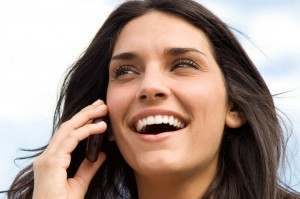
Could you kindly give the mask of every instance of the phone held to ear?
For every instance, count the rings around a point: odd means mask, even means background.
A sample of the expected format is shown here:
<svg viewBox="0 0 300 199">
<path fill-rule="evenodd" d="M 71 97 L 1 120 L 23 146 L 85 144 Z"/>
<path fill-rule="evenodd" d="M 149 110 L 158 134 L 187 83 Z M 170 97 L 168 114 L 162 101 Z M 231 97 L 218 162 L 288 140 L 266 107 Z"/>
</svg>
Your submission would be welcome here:
<svg viewBox="0 0 300 199">
<path fill-rule="evenodd" d="M 103 138 L 103 134 L 98 134 L 94 135 L 90 135 L 88 138 L 87 142 L 86 151 L 85 155 L 88 160 L 92 162 L 95 162 L 97 159 L 100 152 L 102 142 Z M 103 121 L 103 118 L 98 118 L 93 120 L 93 123 L 97 123 Z"/>
</svg>

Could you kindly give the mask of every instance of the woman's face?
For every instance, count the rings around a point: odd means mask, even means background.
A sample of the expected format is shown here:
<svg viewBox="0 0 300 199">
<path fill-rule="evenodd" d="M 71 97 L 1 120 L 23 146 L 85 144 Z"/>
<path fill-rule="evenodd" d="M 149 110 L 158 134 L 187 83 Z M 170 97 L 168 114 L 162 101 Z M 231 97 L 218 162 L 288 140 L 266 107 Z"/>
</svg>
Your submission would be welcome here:
<svg viewBox="0 0 300 199">
<path fill-rule="evenodd" d="M 154 11 L 130 21 L 122 30 L 116 42 L 109 68 L 109 80 L 107 96 L 107 104 L 109 108 L 109 115 L 112 127 L 113 135 L 122 154 L 125 159 L 138 175 L 155 175 L 194 174 L 198 172 L 214 173 L 216 169 L 221 139 L 229 110 L 228 106 L 225 86 L 220 69 L 214 58 L 208 39 L 202 31 L 178 17 Z"/>
</svg>

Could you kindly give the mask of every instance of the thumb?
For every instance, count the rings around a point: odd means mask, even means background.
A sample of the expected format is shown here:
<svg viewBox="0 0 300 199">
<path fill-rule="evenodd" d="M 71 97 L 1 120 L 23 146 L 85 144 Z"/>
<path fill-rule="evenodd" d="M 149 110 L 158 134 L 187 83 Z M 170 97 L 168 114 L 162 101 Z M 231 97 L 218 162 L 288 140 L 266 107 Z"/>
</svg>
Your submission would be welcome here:
<svg viewBox="0 0 300 199">
<path fill-rule="evenodd" d="M 90 183 L 92 179 L 98 170 L 105 160 L 106 159 L 106 155 L 102 152 L 101 151 L 96 162 L 91 162 L 86 159 L 82 162 L 74 177 L 72 179 L 68 179 L 69 183 L 69 186 L 70 190 L 69 195 L 74 195 L 74 198 L 78 198 L 78 196 L 82 196 L 79 198 L 83 198 L 87 191 Z"/>
</svg>

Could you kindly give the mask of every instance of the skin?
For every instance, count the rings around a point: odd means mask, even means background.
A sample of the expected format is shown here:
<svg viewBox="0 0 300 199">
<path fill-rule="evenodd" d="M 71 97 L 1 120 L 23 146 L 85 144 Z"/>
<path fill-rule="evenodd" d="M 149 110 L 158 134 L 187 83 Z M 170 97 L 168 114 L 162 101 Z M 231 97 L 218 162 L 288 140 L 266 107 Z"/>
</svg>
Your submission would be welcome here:
<svg viewBox="0 0 300 199">
<path fill-rule="evenodd" d="M 105 154 L 101 152 L 96 162 L 83 161 L 74 177 L 68 179 L 66 171 L 71 161 L 71 154 L 79 142 L 91 135 L 104 133 L 108 125 L 104 122 L 92 123 L 95 118 L 107 116 L 109 107 L 109 114 L 113 132 L 110 140 L 116 142 L 125 159 L 134 170 L 137 182 L 139 198 L 198 198 L 202 196 L 216 173 L 220 143 L 225 125 L 235 129 L 244 123 L 243 118 L 237 113 L 230 109 L 222 76 L 218 65 L 213 57 L 209 42 L 203 32 L 179 18 L 153 11 L 128 23 L 121 32 L 114 49 L 112 58 L 109 68 L 110 73 L 107 97 L 107 105 L 100 99 L 83 109 L 69 120 L 63 123 L 54 135 L 45 151 L 33 161 L 34 181 L 34 187 L 33 198 L 56 199 L 83 199 L 91 180 L 106 158 Z M 132 122 L 149 115 L 162 114 L 175 115 L 185 122 L 185 128 L 172 132 L 166 132 L 156 135 L 140 135 L 135 132 Z M 131 66 L 123 68 L 120 73 L 119 67 L 124 65 Z M 117 77 L 114 71 L 119 71 Z"/>
<path fill-rule="evenodd" d="M 220 143 L 226 123 L 234 127 L 239 126 L 240 121 L 235 113 L 231 111 L 227 99 L 226 90 L 220 69 L 213 56 L 209 41 L 202 31 L 180 18 L 170 15 L 153 11 L 128 23 L 121 32 L 115 45 L 111 62 L 109 67 L 110 75 L 107 96 L 107 103 L 110 110 L 110 117 L 114 138 L 124 158 L 134 170 L 137 182 L 139 198 L 195 198 L 201 197 L 211 182 L 216 173 Z M 185 121 L 186 127 L 177 131 L 164 133 L 154 136 L 148 136 L 137 134 L 132 123 L 137 119 L 162 113 L 173 114 L 177 115 Z"/>
<path fill-rule="evenodd" d="M 34 186 L 33 199 L 37 199 L 41 198 L 46 199 L 83 199 L 92 178 L 106 158 L 104 153 L 100 153 L 98 159 L 94 164 L 85 159 L 82 163 L 76 174 L 73 178 L 67 178 L 67 172 L 66 172 L 71 160 L 71 153 L 76 147 L 78 143 L 88 137 L 89 135 L 102 133 L 106 130 L 107 126 L 105 122 L 95 124 L 91 123 L 94 118 L 101 117 L 107 114 L 108 110 L 103 101 L 98 100 L 91 105 L 83 109 L 69 120 L 62 124 L 51 140 L 51 141 L 46 149 L 41 155 L 37 157 L 33 163 L 34 179 Z"/>
</svg>

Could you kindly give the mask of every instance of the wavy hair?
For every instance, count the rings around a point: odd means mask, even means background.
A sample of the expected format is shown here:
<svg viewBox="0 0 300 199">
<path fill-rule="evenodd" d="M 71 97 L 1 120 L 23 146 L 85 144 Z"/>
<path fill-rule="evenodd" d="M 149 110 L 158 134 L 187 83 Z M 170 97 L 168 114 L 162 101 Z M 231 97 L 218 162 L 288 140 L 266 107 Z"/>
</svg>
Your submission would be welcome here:
<svg viewBox="0 0 300 199">
<path fill-rule="evenodd" d="M 180 17 L 204 32 L 210 41 L 214 57 L 220 67 L 224 77 L 229 101 L 233 104 L 234 108 L 244 114 L 247 120 L 246 124 L 237 129 L 225 128 L 219 158 L 218 171 L 203 198 L 217 198 L 238 199 L 242 198 L 255 199 L 298 198 L 288 189 L 281 185 L 277 172 L 285 146 L 283 134 L 273 101 L 272 96 L 259 72 L 227 25 L 203 6 L 191 0 L 146 0 L 142 1 L 127 1 L 115 9 L 107 19 L 97 33 L 89 46 L 76 63 L 69 69 L 62 86 L 53 121 L 53 134 L 60 125 L 69 119 L 83 108 L 99 98 L 105 100 L 108 83 L 108 68 L 114 46 L 119 34 L 128 22 L 151 11 L 166 13 Z M 103 150 L 107 155 L 107 159 L 98 171 L 91 182 L 85 198 L 133 198 L 138 198 L 136 183 L 133 172 L 121 155 L 117 146 L 114 142 L 109 142 L 104 137 Z M 7 193 L 9 198 L 32 198 L 34 184 L 32 165 L 30 165 L 18 174 Z M 84 157 L 84 153 L 86 145 L 86 140 L 80 142 L 72 154 L 71 164 L 67 171 L 69 177 L 73 177 Z M 48 146 L 44 146 L 36 151 L 37 157 Z"/>
</svg>

